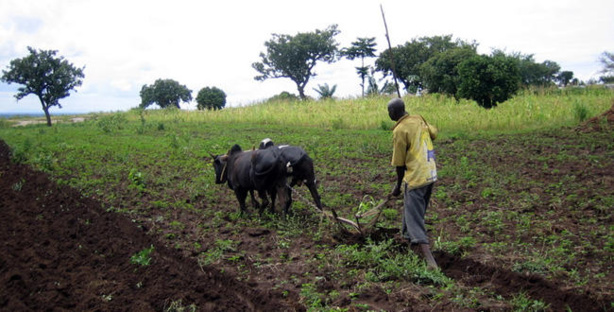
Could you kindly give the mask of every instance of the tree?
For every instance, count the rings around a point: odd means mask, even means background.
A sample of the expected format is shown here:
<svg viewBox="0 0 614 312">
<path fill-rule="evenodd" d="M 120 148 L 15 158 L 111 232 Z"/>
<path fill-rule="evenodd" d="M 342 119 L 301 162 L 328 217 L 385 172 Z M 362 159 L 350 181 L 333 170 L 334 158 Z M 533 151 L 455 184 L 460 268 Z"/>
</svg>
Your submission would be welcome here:
<svg viewBox="0 0 614 312">
<path fill-rule="evenodd" d="M 497 104 L 505 101 L 515 94 L 519 87 L 520 81 L 520 75 L 517 62 L 514 58 L 499 54 L 492 55 L 494 56 L 477 55 L 466 60 L 459 65 L 460 84 L 456 95 L 461 98 L 473 99 L 481 106 L 485 108 L 491 108 L 497 106 Z"/>
<path fill-rule="evenodd" d="M 198 93 L 196 98 L 197 106 L 198 110 L 208 109 L 212 109 L 216 110 L 224 108 L 226 103 L 226 94 L 220 89 L 216 87 L 206 87 L 201 89 Z"/>
<path fill-rule="evenodd" d="M 451 49 L 466 47 L 470 48 L 477 49 L 477 43 L 468 43 L 458 39 L 452 42 L 452 35 L 447 35 L 443 36 L 423 37 L 408 42 L 403 45 L 392 48 L 392 53 L 394 60 L 397 77 L 403 83 L 406 90 L 412 93 L 423 86 L 423 80 L 421 76 L 421 66 L 429 60 L 433 56 Z M 390 58 L 390 52 L 387 50 L 380 54 L 376 61 L 376 69 L 382 72 L 386 77 L 392 73 L 392 64 Z"/>
<path fill-rule="evenodd" d="M 566 87 L 572 81 L 574 74 L 572 71 L 562 71 L 557 75 L 556 80 L 564 87 Z"/>
<path fill-rule="evenodd" d="M 32 93 L 37 96 L 41 104 L 46 117 L 48 127 L 52 125 L 49 109 L 54 106 L 62 107 L 59 100 L 69 96 L 70 91 L 82 85 L 82 80 L 84 77 L 83 68 L 78 68 L 74 66 L 62 57 L 56 57 L 57 51 L 53 50 L 36 50 L 32 47 L 28 47 L 29 55 L 23 58 L 15 59 L 10 62 L 7 70 L 3 70 L 3 74 L 0 80 L 9 84 L 16 83 L 23 85 L 19 88 L 15 98 L 19 100 Z"/>
<path fill-rule="evenodd" d="M 331 99 L 336 91 L 337 85 L 333 85 L 331 88 L 326 82 L 324 85 L 318 85 L 318 89 L 314 88 L 314 92 L 315 91 L 320 95 L 320 99 Z"/>
<path fill-rule="evenodd" d="M 537 63 L 533 58 L 532 54 L 525 55 L 518 53 L 513 53 L 509 56 L 517 60 L 519 71 L 521 78 L 521 84 L 525 87 L 533 86 L 540 87 L 544 87 L 551 86 L 556 79 L 561 67 L 555 62 L 547 60 L 541 63 Z M 492 54 L 497 54 L 506 55 L 502 50 L 496 50 Z"/>
<path fill-rule="evenodd" d="M 191 91 L 184 85 L 180 85 L 177 81 L 170 79 L 157 79 L 152 86 L 143 85 L 140 94 L 142 101 L 140 105 L 141 108 L 146 108 L 153 104 L 158 104 L 161 108 L 174 107 L 180 108 L 179 101 L 188 102 L 192 100 Z"/>
<path fill-rule="evenodd" d="M 614 81 L 614 53 L 610 52 L 604 51 L 601 55 L 599 59 L 600 63 L 603 65 L 603 69 L 600 72 L 606 75 L 601 77 L 599 79 L 605 83 L 609 83 L 613 81 Z"/>
<path fill-rule="evenodd" d="M 432 93 L 441 93 L 456 96 L 457 90 L 460 83 L 460 77 L 458 71 L 458 65 L 464 61 L 478 54 L 474 46 L 464 46 L 463 47 L 453 48 L 437 54 L 427 60 L 420 68 L 420 72 L 424 86 Z"/>
<path fill-rule="evenodd" d="M 356 68 L 358 74 L 362 81 L 360 85 L 362 89 L 362 96 L 365 97 L 365 80 L 369 73 L 369 67 L 364 65 L 364 59 L 367 57 L 375 57 L 376 45 L 374 37 L 370 38 L 357 38 L 357 41 L 353 42 L 351 47 L 342 49 L 340 54 L 348 59 L 353 60 L 360 57 L 362 66 Z"/>
<path fill-rule="evenodd" d="M 260 75 L 253 78 L 258 81 L 263 81 L 270 78 L 289 78 L 296 84 L 299 95 L 301 99 L 306 99 L 304 90 L 311 77 L 316 76 L 316 74 L 313 70 L 318 61 L 322 61 L 327 63 L 331 63 L 335 61 L 338 53 L 338 44 L 334 38 L 339 32 L 336 25 L 331 25 L 327 29 L 306 33 L 299 33 L 294 36 L 282 34 L 273 34 L 273 38 L 265 43 L 267 49 L 267 53 L 260 52 L 261 62 L 256 62 L 251 65 Z"/>
</svg>

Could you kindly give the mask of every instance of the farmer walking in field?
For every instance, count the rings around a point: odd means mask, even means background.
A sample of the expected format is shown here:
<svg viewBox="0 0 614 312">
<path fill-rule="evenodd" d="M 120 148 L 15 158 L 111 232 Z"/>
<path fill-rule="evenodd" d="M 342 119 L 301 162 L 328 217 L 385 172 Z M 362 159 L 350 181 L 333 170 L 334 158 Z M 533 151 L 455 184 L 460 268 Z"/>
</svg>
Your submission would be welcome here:
<svg viewBox="0 0 614 312">
<path fill-rule="evenodd" d="M 396 123 L 393 129 L 393 152 L 391 164 L 396 167 L 397 181 L 391 195 L 395 197 L 399 196 L 402 189 L 404 193 L 404 205 L 402 227 L 402 236 L 410 241 L 411 247 L 417 247 L 431 269 L 436 269 L 437 265 L 432 255 L 430 248 L 425 226 L 425 214 L 428 207 L 434 183 L 437 179 L 435 156 L 432 141 L 437 137 L 437 129 L 431 125 L 420 115 L 410 115 L 406 112 L 403 100 L 399 98 L 388 101 L 388 110 L 390 118 Z"/>
</svg>

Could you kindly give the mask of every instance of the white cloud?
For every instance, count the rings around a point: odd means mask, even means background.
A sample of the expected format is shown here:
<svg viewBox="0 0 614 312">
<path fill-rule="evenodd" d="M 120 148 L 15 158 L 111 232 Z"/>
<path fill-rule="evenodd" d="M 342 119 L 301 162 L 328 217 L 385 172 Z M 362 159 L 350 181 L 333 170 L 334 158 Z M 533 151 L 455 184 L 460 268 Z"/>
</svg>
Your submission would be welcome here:
<svg viewBox="0 0 614 312">
<path fill-rule="evenodd" d="M 265 99 L 282 91 L 297 92 L 294 83 L 286 78 L 258 82 L 252 78 L 257 74 L 251 67 L 273 33 L 292 34 L 322 29 L 337 23 L 342 33 L 336 39 L 345 47 L 359 37 L 376 37 L 379 52 L 387 48 L 380 8 L 380 2 L 384 8 L 393 47 L 417 37 L 452 34 L 456 38 L 480 43 L 480 53 L 488 53 L 494 48 L 534 55 L 536 61 L 552 60 L 582 79 L 592 78 L 600 68 L 597 57 L 614 45 L 614 1 L 588 0 L 581 2 L 567 0 L 545 1 L 521 0 L 504 2 L 472 0 L 464 1 L 438 0 L 418 2 L 384 0 L 377 2 L 368 0 L 350 1 L 345 0 L 297 2 L 277 0 L 247 1 L 190 1 L 46 0 L 3 0 L 0 5 L 0 65 L 3 69 L 11 59 L 26 55 L 28 45 L 40 49 L 53 49 L 77 66 L 86 66 L 84 85 L 66 100 L 65 109 L 72 108 L 78 111 L 127 109 L 138 105 L 140 88 L 160 78 L 173 78 L 193 90 L 193 97 L 202 87 L 215 86 L 225 91 L 229 105 L 245 105 Z M 337 96 L 360 95 L 359 81 L 354 69 L 357 63 L 344 60 L 334 64 L 318 64 L 315 69 L 318 74 L 306 88 L 308 94 L 315 96 L 313 89 L 319 84 L 338 85 Z M 0 96 L 0 111 L 19 109 L 25 104 L 15 105 L 12 95 L 2 92 Z"/>
</svg>

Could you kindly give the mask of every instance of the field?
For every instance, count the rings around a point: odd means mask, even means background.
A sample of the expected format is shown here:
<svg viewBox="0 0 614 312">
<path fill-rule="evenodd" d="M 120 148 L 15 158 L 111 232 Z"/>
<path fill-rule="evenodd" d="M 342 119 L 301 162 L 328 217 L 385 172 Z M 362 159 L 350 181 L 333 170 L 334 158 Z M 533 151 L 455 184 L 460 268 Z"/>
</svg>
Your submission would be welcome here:
<svg viewBox="0 0 614 312">
<path fill-rule="evenodd" d="M 249 150 L 266 136 L 278 143 L 302 146 L 314 160 L 324 207 L 352 220 L 355 213 L 375 207 L 392 189 L 395 171 L 390 167 L 391 135 L 384 98 L 300 103 L 270 103 L 211 112 L 143 111 L 87 115 L 84 122 L 71 122 L 70 116 L 50 128 L 43 125 L 11 126 L 15 121 L 0 121 L 0 169 L 0 234 L 5 240 L 0 249 L 0 310 L 30 310 L 291 311 L 614 311 L 614 91 L 604 89 L 526 92 L 492 110 L 483 110 L 471 103 L 433 96 L 406 99 L 410 113 L 419 113 L 439 127 L 441 134 L 435 142 L 440 180 L 436 184 L 427 221 L 432 248 L 441 270 L 431 271 L 399 235 L 401 198 L 388 203 L 370 235 L 363 237 L 325 219 L 310 205 L 307 189 L 299 186 L 290 214 L 240 215 L 237 201 L 228 186 L 215 184 L 210 154 L 224 154 L 235 142 Z"/>
</svg>

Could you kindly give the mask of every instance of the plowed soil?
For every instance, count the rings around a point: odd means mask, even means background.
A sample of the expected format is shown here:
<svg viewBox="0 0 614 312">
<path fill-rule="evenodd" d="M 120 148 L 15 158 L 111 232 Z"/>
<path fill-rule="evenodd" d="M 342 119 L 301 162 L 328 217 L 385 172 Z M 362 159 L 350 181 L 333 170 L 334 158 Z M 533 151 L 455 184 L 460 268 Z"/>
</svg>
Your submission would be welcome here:
<svg viewBox="0 0 614 312">
<path fill-rule="evenodd" d="M 34 171 L 27 166 L 11 163 L 9 147 L 0 140 L 0 305 L 0 311 L 156 311 L 179 310 L 175 307 L 194 305 L 200 311 L 304 311 L 308 309 L 300 297 L 301 286 L 311 270 L 319 270 L 323 278 L 316 286 L 321 293 L 344 292 L 351 281 L 335 280 L 334 271 L 352 268 L 316 268 L 312 261 L 319 251 L 311 238 L 297 238 L 289 249 L 274 248 L 281 243 L 271 229 L 248 226 L 240 227 L 240 222 L 224 217 L 225 221 L 234 222 L 233 227 L 218 226 L 219 238 L 240 242 L 242 266 L 232 265 L 221 267 L 198 265 L 195 253 L 185 249 L 169 248 L 164 240 L 165 228 L 155 232 L 145 226 L 155 226 L 151 219 L 159 213 L 153 210 L 138 221 L 118 212 L 107 212 L 96 199 L 83 197 L 77 190 L 55 184 L 45 173 Z M 476 249 L 472 257 L 453 256 L 439 251 L 434 255 L 445 275 L 455 280 L 458 285 L 476 289 L 487 289 L 478 308 L 472 309 L 459 308 L 452 298 L 439 298 L 435 306 L 429 304 L 429 291 L 417 286 L 387 293 L 380 288 L 366 289 L 355 299 L 345 295 L 333 300 L 331 306 L 350 307 L 353 300 L 376 310 L 391 311 L 442 311 L 459 310 L 506 311 L 512 308 L 492 299 L 494 294 L 503 298 L 510 298 L 519 293 L 546 303 L 551 311 L 604 311 L 612 308 L 612 273 L 600 278 L 609 281 L 609 285 L 586 285 L 583 292 L 557 280 L 548 280 L 536 275 L 508 270 L 500 263 L 489 263 L 486 253 Z M 548 180 L 553 182 L 570 172 L 578 172 L 577 179 L 582 182 L 598 184 L 600 188 L 614 189 L 614 166 L 591 167 L 581 161 L 565 164 L 548 163 L 550 170 L 538 171 L 543 165 L 531 159 L 517 160 L 511 151 L 482 161 L 486 164 L 511 163 L 518 167 L 518 175 L 530 180 Z M 180 233 L 186 237 L 198 232 L 197 225 L 212 223 L 196 213 L 184 212 L 175 217 L 187 226 Z M 202 204 L 205 208 L 234 211 L 237 201 L 229 190 L 221 188 L 219 199 Z M 474 203 L 465 209 L 475 209 L 476 214 L 491 204 L 481 196 L 465 191 L 454 195 L 456 201 Z M 154 247 L 151 265 L 131 264 L 130 257 L 150 246 Z M 552 231 L 560 233 L 564 229 L 583 232 L 574 221 L 574 216 L 569 216 L 564 223 L 554 225 Z M 326 237 L 321 240 L 333 246 L 337 242 L 364 242 L 363 238 L 349 235 L 342 237 Z M 548 210 L 548 193 L 538 189 L 532 190 L 544 204 L 534 204 L 535 211 Z M 387 237 L 401 241 L 397 229 L 378 229 L 372 237 Z M 253 253 L 274 259 L 288 259 L 287 263 L 269 263 L 262 265 L 250 257 Z M 588 253 L 579 258 L 589 270 L 598 260 L 598 256 Z M 433 209 L 443 219 L 454 215 L 435 200 Z M 470 147 L 489 152 L 494 142 L 477 141 Z M 541 154 L 557 155 L 557 147 L 532 147 Z M 459 156 L 448 141 L 439 143 L 451 158 Z M 607 122 L 588 122 L 581 131 L 602 131 L 592 125 L 612 125 Z M 437 224 L 451 235 L 464 235 L 453 225 Z M 210 249 L 215 245 L 211 238 L 201 237 L 193 240 Z M 347 187 L 347 193 L 360 197 L 359 191 Z M 597 145 L 592 153 L 610 153 Z M 453 184 L 450 177 L 440 182 L 443 186 Z M 377 175 L 378 183 L 387 183 L 386 178 Z M 555 137 L 560 142 L 573 139 L 567 137 Z M 492 229 L 474 229 L 486 233 Z M 524 190 L 510 190 L 513 195 Z M 279 280 L 295 282 L 279 284 Z M 609 224 L 614 220 L 599 220 Z"/>
<path fill-rule="evenodd" d="M 181 254 L 158 243 L 128 219 L 117 214 L 104 211 L 98 202 L 81 196 L 78 192 L 70 188 L 56 186 L 44 173 L 36 172 L 25 166 L 10 164 L 8 145 L 0 141 L 0 251 L 0 311 L 162 311 L 178 305 L 179 301 L 196 305 L 201 311 L 265 311 L 286 310 L 286 305 L 275 298 L 271 292 L 253 287 L 211 268 L 198 266 L 195 261 L 184 258 Z M 129 259 L 134 254 L 153 245 L 155 249 L 152 255 L 152 264 L 145 266 L 131 263 Z"/>
</svg>

